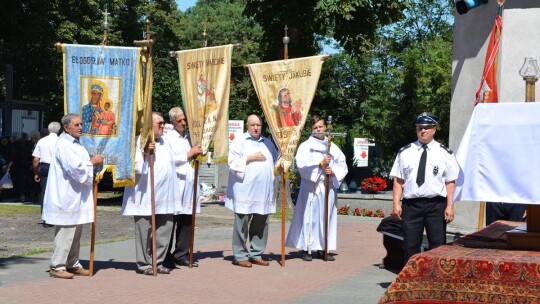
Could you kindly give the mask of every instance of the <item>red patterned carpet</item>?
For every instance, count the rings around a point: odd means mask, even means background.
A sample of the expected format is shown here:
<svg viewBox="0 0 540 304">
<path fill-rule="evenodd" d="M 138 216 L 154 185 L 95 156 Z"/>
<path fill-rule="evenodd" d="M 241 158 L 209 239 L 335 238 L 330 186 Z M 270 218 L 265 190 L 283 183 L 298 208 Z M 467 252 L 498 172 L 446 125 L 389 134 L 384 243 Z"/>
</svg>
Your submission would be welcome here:
<svg viewBox="0 0 540 304">
<path fill-rule="evenodd" d="M 540 303 L 540 252 L 534 251 L 521 251 L 481 248 L 466 248 L 459 244 L 442 246 L 433 250 L 414 255 L 389 287 L 378 303 Z M 489 238 L 502 230 L 499 226 L 508 223 L 500 223 L 491 228 L 491 233 L 482 232 L 479 240 L 488 244 L 503 243 Z M 470 237 L 465 242 L 475 244 Z M 495 239 L 500 239 L 501 235 Z"/>
</svg>

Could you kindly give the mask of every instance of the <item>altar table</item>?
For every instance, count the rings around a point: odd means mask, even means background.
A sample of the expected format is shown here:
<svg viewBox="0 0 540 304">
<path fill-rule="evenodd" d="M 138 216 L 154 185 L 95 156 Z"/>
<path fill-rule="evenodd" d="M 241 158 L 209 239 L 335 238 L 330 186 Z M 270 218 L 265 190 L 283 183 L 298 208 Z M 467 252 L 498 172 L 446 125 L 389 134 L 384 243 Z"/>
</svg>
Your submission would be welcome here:
<svg viewBox="0 0 540 304">
<path fill-rule="evenodd" d="M 444 245 L 435 249 L 417 254 L 412 257 L 388 288 L 378 303 L 519 303 L 540 303 L 540 251 L 528 251 L 506 250 L 504 232 L 506 228 L 510 229 L 522 223 L 515 222 L 498 221 L 485 229 L 467 236 L 451 245 Z"/>
</svg>

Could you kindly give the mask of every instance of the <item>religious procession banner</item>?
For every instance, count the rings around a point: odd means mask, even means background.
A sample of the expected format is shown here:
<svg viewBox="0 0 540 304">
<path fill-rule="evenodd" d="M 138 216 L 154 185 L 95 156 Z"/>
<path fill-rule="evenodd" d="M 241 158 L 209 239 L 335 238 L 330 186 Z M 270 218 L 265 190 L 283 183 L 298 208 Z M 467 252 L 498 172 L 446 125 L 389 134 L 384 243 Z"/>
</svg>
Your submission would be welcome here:
<svg viewBox="0 0 540 304">
<path fill-rule="evenodd" d="M 210 47 L 190 50 L 178 51 L 176 53 L 178 64 L 183 102 L 187 118 L 192 145 L 200 144 L 204 154 L 197 159 L 202 162 L 207 160 L 208 152 L 213 152 L 214 163 L 225 163 L 228 155 L 228 116 L 230 85 L 232 45 L 224 45 L 226 46 Z"/>
<path fill-rule="evenodd" d="M 135 116 L 137 106 L 140 102 L 140 49 L 135 47 L 118 47 L 63 44 L 62 48 L 63 52 L 64 104 L 65 113 L 75 113 L 80 114 L 82 121 L 82 135 L 80 139 L 81 144 L 87 149 L 90 155 L 100 154 L 104 156 L 104 165 L 97 179 L 107 170 L 112 171 L 114 186 L 134 185 L 135 181 L 134 163 L 135 131 Z"/>
<path fill-rule="evenodd" d="M 300 136 L 316 90 L 322 67 L 324 56 L 308 57 L 247 65 L 257 94 L 274 140 L 278 147 L 280 155 L 276 163 L 275 169 L 283 167 L 285 174 L 289 171 L 292 164 Z"/>
</svg>

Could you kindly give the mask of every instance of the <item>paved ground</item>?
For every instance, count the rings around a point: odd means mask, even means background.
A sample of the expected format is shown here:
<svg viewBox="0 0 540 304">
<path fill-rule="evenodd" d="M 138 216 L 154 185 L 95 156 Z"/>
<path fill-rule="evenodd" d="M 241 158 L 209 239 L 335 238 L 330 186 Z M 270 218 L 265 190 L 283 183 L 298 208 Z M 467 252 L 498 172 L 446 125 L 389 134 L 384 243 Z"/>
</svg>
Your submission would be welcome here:
<svg viewBox="0 0 540 304">
<path fill-rule="evenodd" d="M 338 249 L 335 262 L 317 260 L 306 262 L 302 261 L 295 250 L 286 248 L 286 262 L 283 268 L 279 263 L 281 256 L 281 222 L 272 222 L 266 256 L 272 262 L 269 267 L 255 266 L 251 269 L 232 266 L 231 235 L 233 214 L 220 205 L 211 205 L 205 207 L 199 218 L 210 217 L 220 220 L 224 225 L 197 229 L 195 237 L 195 256 L 201 267 L 176 269 L 170 275 L 146 276 L 135 273 L 134 254 L 134 240 L 97 245 L 95 255 L 95 273 L 93 277 L 77 277 L 72 280 L 51 279 L 47 272 L 51 253 L 41 254 L 19 259 L 9 259 L 0 264 L 0 303 L 130 303 L 144 301 L 153 301 L 159 303 L 170 303 L 184 301 L 197 303 L 376 303 L 397 274 L 388 270 L 379 269 L 378 265 L 386 253 L 382 243 L 382 235 L 374 231 L 378 224 L 378 219 L 349 216 L 338 216 Z M 88 266 L 89 247 L 82 247 L 81 258 L 83 265 Z"/>
</svg>

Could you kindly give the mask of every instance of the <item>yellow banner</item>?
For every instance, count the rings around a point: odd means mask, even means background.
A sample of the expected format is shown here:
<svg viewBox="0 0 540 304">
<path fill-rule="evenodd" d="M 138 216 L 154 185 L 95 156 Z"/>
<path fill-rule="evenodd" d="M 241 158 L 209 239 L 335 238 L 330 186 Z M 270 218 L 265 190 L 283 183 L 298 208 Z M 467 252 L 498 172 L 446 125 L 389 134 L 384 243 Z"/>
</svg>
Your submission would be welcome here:
<svg viewBox="0 0 540 304">
<path fill-rule="evenodd" d="M 281 166 L 286 174 L 291 167 L 298 144 L 299 139 L 315 93 L 322 67 L 324 56 L 314 56 L 301 58 L 248 65 L 250 75 L 274 140 L 278 147 L 280 154 L 275 167 L 276 171 Z"/>
<path fill-rule="evenodd" d="M 228 151 L 228 117 L 230 82 L 232 45 L 218 46 L 176 52 L 179 70 L 183 101 L 188 123 L 192 145 L 200 144 L 203 150 L 204 156 L 199 157 L 199 161 L 205 161 L 209 151 L 213 153 L 214 162 L 219 163 L 226 162 Z"/>
</svg>

